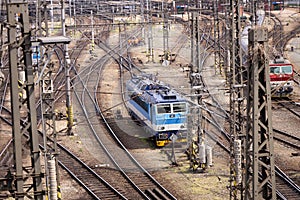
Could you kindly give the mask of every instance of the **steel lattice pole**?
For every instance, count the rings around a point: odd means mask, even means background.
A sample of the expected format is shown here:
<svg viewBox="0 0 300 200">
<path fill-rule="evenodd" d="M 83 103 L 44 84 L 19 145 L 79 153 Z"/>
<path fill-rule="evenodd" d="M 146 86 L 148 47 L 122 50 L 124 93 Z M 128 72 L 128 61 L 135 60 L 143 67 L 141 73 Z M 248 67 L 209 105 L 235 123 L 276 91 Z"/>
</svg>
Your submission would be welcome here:
<svg viewBox="0 0 300 200">
<path fill-rule="evenodd" d="M 12 129 L 14 142 L 14 151 L 15 167 L 16 173 L 13 178 L 16 181 L 11 184 L 15 184 L 15 188 L 14 197 L 17 199 L 24 199 L 25 196 L 34 195 L 30 198 L 39 199 L 43 199 L 42 180 L 42 176 L 40 158 L 40 154 L 37 129 L 37 116 L 35 103 L 34 74 L 31 57 L 31 36 L 28 11 L 28 6 L 27 2 L 13 1 L 7 1 L 7 21 L 8 21 L 9 62 L 11 94 L 11 101 L 12 119 L 13 125 Z M 22 135 L 28 133 L 29 139 L 30 149 L 31 165 L 29 169 L 23 170 L 22 153 Z M 19 71 L 24 69 L 25 75 L 25 79 L 21 86 L 19 84 Z M 27 120 L 26 124 L 21 123 L 21 113 L 26 115 Z M 26 95 L 22 95 L 24 89 Z M 26 184 L 26 191 L 24 187 Z M 19 38 L 16 38 L 17 34 Z"/>
<path fill-rule="evenodd" d="M 249 49 L 248 92 L 247 117 L 248 125 L 247 123 L 246 158 L 246 167 L 245 165 L 246 174 L 244 182 L 245 188 L 245 193 L 244 195 L 245 199 L 276 199 L 275 165 L 274 162 L 274 146 L 272 126 L 271 99 L 270 79 L 269 72 L 268 38 L 267 29 L 263 27 L 257 27 L 249 31 Z M 269 182 L 272 187 L 270 190 L 268 186 Z"/>
</svg>

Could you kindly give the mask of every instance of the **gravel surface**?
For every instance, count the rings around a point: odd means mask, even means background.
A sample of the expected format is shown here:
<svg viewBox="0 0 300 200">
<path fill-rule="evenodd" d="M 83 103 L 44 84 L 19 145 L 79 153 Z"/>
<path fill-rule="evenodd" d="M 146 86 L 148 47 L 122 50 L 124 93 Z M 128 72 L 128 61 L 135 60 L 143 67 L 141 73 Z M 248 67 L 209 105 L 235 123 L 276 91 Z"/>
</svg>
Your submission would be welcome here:
<svg viewBox="0 0 300 200">
<path fill-rule="evenodd" d="M 122 116 L 124 117 L 122 122 L 115 121 L 118 128 L 124 131 L 123 125 L 131 132 L 125 137 L 130 137 L 133 144 L 130 151 L 156 178 L 160 182 L 174 194 L 179 199 L 227 199 L 229 192 L 227 188 L 229 177 L 229 156 L 216 146 L 214 147 L 213 156 L 213 166 L 209 168 L 203 173 L 199 171 L 195 172 L 190 170 L 188 161 L 183 152 L 176 154 L 179 166 L 173 166 L 163 149 L 156 149 L 151 147 L 147 141 L 143 141 L 138 128 L 136 124 L 132 123 L 128 117 L 127 112 L 124 108 L 120 106 L 115 109 L 110 110 L 109 114 L 113 116 L 112 119 L 115 119 L 114 115 L 117 110 L 121 110 Z M 137 59 L 142 60 L 142 67 L 144 71 L 157 74 L 160 79 L 167 83 L 171 84 L 176 88 L 182 89 L 186 92 L 188 85 L 187 76 L 180 66 L 184 66 L 188 62 L 183 58 L 179 58 L 176 62 L 169 66 L 161 66 L 158 62 L 158 56 L 155 63 L 147 63 L 148 59 L 145 55 L 145 46 L 140 46 L 132 49 L 132 56 Z M 288 172 L 290 176 L 299 181 L 299 159 L 290 155 L 291 150 L 275 142 L 275 161 L 282 169 Z M 119 73 L 117 68 L 111 68 L 102 78 L 107 82 L 105 87 L 100 89 L 100 91 L 113 91 L 112 95 L 102 95 L 101 99 L 105 98 L 104 107 L 111 107 L 119 102 L 114 93 L 119 93 L 119 88 L 113 84 L 113 80 Z M 222 105 L 228 104 L 228 100 L 225 96 L 221 89 L 225 87 L 221 77 L 215 75 L 213 67 L 208 65 L 204 70 L 208 75 L 205 80 L 211 84 L 215 89 L 211 91 Z M 94 156 L 88 153 L 81 141 L 80 136 L 75 136 L 73 141 L 69 146 L 80 155 L 84 155 L 86 160 L 90 160 L 88 155 L 90 155 L 94 163 L 98 161 L 93 160 Z M 273 117 L 273 124 L 275 128 L 283 122 L 282 114 L 275 111 Z M 298 125 L 291 125 L 295 122 L 290 122 L 287 114 L 285 123 L 291 123 L 290 129 Z M 107 99 L 112 99 L 111 103 L 108 102 Z M 105 163 L 98 162 L 101 164 L 105 167 Z M 207 62 L 212 64 L 212 59 Z M 158 49 L 156 55 L 158 55 L 160 50 Z M 296 127 L 296 133 L 298 134 Z M 140 137 L 135 137 L 137 135 Z"/>
<path fill-rule="evenodd" d="M 130 120 L 124 107 L 120 106 L 110 110 L 107 114 L 112 116 L 115 120 L 115 112 L 120 109 L 124 120 L 116 122 L 116 127 L 124 131 L 124 125 L 130 132 L 126 137 L 130 137 L 133 142 L 127 146 L 132 145 L 130 151 L 157 179 L 179 199 L 213 199 L 218 200 L 229 198 L 229 192 L 227 188 L 229 177 L 229 156 L 218 147 L 214 145 L 213 156 L 213 166 L 209 168 L 204 172 L 190 170 L 188 161 L 184 153 L 179 151 L 176 155 L 179 166 L 173 166 L 168 156 L 163 149 L 152 148 L 148 141 L 143 140 L 144 136 L 140 132 L 138 126 Z M 159 78 L 166 82 L 170 82 L 174 87 L 186 92 L 188 85 L 187 76 L 180 66 L 183 66 L 188 63 L 186 58 L 180 57 L 170 66 L 161 66 L 158 62 L 158 57 L 155 58 L 157 63 L 147 63 L 147 58 L 145 55 L 146 46 L 140 46 L 132 49 L 133 56 L 143 61 L 143 69 L 150 72 L 157 73 Z M 110 167 L 97 156 L 97 152 L 92 151 L 93 142 L 83 137 L 84 127 L 74 127 L 75 136 L 66 136 L 60 132 L 59 141 L 79 156 L 97 171 L 111 173 Z M 291 150 L 281 144 L 275 143 L 275 160 L 278 165 L 300 184 L 300 177 L 299 172 L 300 166 L 299 157 L 291 157 Z M 109 108 L 120 102 L 114 95 L 118 93 L 119 89 L 118 85 L 114 84 L 114 77 L 118 77 L 119 69 L 115 66 L 104 72 L 103 81 L 107 83 L 99 91 L 112 91 L 112 94 L 100 95 L 104 107 Z M 73 199 L 71 200 L 87 199 L 88 195 L 65 171 L 60 169 L 61 185 L 62 195 L 63 199 Z M 299 130 L 297 124 L 300 120 L 292 121 L 288 115 L 284 116 L 280 111 L 273 111 L 273 124 L 275 128 L 282 128 L 281 124 L 288 124 L 287 128 L 300 136 Z M 223 78 L 214 74 L 212 68 L 209 66 L 203 70 L 209 72 L 206 80 L 209 81 Z M 222 104 L 228 103 L 228 99 L 224 98 L 224 94 L 215 88 L 215 94 Z M 7 130 L 2 129 L 2 124 L 0 134 L 1 139 L 0 147 L 2 148 L 7 138 Z M 57 130 L 63 130 L 66 126 L 66 122 L 62 120 L 57 122 Z M 89 55 L 87 54 L 82 57 L 82 63 L 88 64 Z M 215 83 L 220 88 L 224 87 L 222 80 Z M 171 29 L 176 33 L 181 30 L 178 24 L 175 28 Z M 160 52 L 161 50 L 156 43 L 157 48 L 156 57 Z M 112 182 L 116 182 L 117 178 L 112 177 Z M 172 35 L 171 33 L 170 46 L 172 46 Z M 64 110 L 63 103 L 61 109 Z M 157 34 L 156 37 L 161 37 Z"/>
<path fill-rule="evenodd" d="M 188 161 L 183 151 L 176 154 L 179 167 L 173 166 L 166 152 L 162 149 L 153 148 L 150 141 L 145 140 L 147 135 L 143 135 L 142 129 L 128 117 L 126 109 L 122 106 L 118 106 L 106 112 L 106 115 L 110 115 L 115 124 L 114 129 L 122 130 L 117 132 L 121 136 L 126 136 L 125 145 L 131 149 L 130 151 L 136 159 L 140 161 L 144 167 L 150 171 L 157 179 L 160 182 L 179 199 L 197 199 L 201 196 L 211 199 L 223 199 L 224 192 L 228 194 L 227 183 L 229 168 L 226 163 L 228 156 L 221 152 L 221 150 L 215 152 L 214 166 L 208 169 L 205 173 L 195 172 L 190 170 Z M 142 59 L 145 64 L 141 67 L 146 71 L 154 73 L 158 73 L 158 77 L 167 83 L 171 83 L 176 88 L 184 89 L 188 87 L 188 83 L 187 74 L 182 71 L 182 69 L 178 63 L 186 64 L 186 60 L 181 60 L 169 66 L 162 66 L 158 63 L 151 64 L 147 62 L 144 51 L 144 47 L 137 47 L 132 50 L 133 56 Z M 79 155 L 92 166 L 108 166 L 101 161 L 98 156 L 93 153 L 93 141 L 86 143 L 87 139 L 82 137 L 81 127 L 74 128 L 75 136 L 70 136 L 68 138 L 62 138 L 62 143 L 68 147 Z M 102 106 L 107 110 L 120 102 L 120 95 L 117 95 L 120 91 L 118 86 L 114 80 L 118 75 L 118 66 L 110 65 L 108 70 L 105 71 L 102 78 L 103 83 L 99 91 Z M 122 120 L 116 120 L 117 109 L 121 111 L 122 116 Z M 68 189 L 67 193 L 70 194 L 71 188 L 68 187 L 68 181 L 62 181 L 62 188 L 65 184 Z M 101 91 L 111 91 L 113 94 L 101 94 Z M 105 168 L 95 168 L 100 171 Z M 174 82 L 174 78 L 181 81 Z M 77 194 L 78 188 L 73 193 Z M 210 187 L 212 185 L 215 187 Z"/>
</svg>

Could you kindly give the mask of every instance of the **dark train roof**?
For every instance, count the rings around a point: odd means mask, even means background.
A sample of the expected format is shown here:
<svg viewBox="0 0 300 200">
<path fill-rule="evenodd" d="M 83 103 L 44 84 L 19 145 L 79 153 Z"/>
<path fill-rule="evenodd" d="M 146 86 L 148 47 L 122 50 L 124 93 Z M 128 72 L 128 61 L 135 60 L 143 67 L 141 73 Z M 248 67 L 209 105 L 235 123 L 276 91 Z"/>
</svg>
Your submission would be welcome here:
<svg viewBox="0 0 300 200">
<path fill-rule="evenodd" d="M 129 80 L 132 84 L 130 84 L 133 88 L 135 92 L 141 99 L 150 103 L 159 103 L 176 102 L 180 101 L 181 102 L 186 101 L 178 92 L 173 89 L 172 89 L 167 85 L 162 82 L 158 81 L 152 76 L 149 77 L 145 76 L 141 76 L 143 77 L 135 77 Z"/>
<path fill-rule="evenodd" d="M 277 56 L 272 60 L 270 60 L 270 64 L 291 64 L 290 61 L 282 57 Z"/>
</svg>

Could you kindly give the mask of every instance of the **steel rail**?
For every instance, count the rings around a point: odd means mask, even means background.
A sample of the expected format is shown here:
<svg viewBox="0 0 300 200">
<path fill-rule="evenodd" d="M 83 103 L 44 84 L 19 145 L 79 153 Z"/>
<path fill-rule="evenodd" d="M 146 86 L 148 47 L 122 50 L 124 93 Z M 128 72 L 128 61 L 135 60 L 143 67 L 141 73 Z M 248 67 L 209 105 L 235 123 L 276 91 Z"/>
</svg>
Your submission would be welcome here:
<svg viewBox="0 0 300 200">
<path fill-rule="evenodd" d="M 273 100 L 275 101 L 280 105 L 292 113 L 299 118 L 300 118 L 300 112 L 295 111 L 295 108 L 291 108 L 290 106 L 296 106 L 299 110 L 300 108 L 300 106 L 291 100 L 290 100 L 287 102 L 280 102 L 277 100 Z M 287 105 L 290 104 L 292 105 Z"/>
<path fill-rule="evenodd" d="M 273 129 L 273 132 L 278 133 L 280 135 L 282 135 L 288 137 L 288 138 L 293 140 L 294 141 L 289 141 L 280 137 L 279 137 L 275 135 L 274 138 L 276 140 L 291 147 L 295 149 L 300 150 L 300 138 L 296 136 L 290 134 L 283 131 L 281 131 L 277 129 Z"/>
<path fill-rule="evenodd" d="M 206 130 L 204 131 L 208 134 L 210 138 L 216 142 L 217 142 L 217 144 L 221 146 L 225 151 L 229 152 L 228 148 L 225 147 L 219 140 L 215 139 L 216 138 L 212 135 L 216 135 L 210 133 Z M 278 198 L 282 199 L 286 199 L 283 194 L 279 191 L 277 189 L 276 193 Z M 292 185 L 297 185 L 292 181 L 290 182 L 284 182 L 289 185 L 289 187 L 293 188 L 294 186 Z M 222 132 L 223 130 L 214 123 L 213 123 L 215 127 L 216 128 L 220 131 Z M 209 39 L 213 41 L 213 39 L 209 37 L 207 37 L 204 39 Z M 213 121 L 208 120 L 210 124 Z M 288 179 L 288 178 L 285 174 L 285 178 Z M 277 169 L 280 169 L 277 167 L 276 165 L 276 169 Z M 227 138 L 228 140 L 228 137 L 224 137 Z M 223 109 L 221 110 L 226 110 L 224 109 Z M 289 195 L 287 194 L 286 194 L 284 195 Z M 227 135 L 226 133 L 225 136 Z M 220 107 L 222 107 L 221 105 Z M 276 171 L 277 174 L 277 170 Z"/>
<path fill-rule="evenodd" d="M 59 149 L 58 150 L 61 154 L 65 153 L 69 156 L 70 156 L 72 160 L 80 164 L 78 165 L 80 166 L 94 177 L 99 181 L 99 184 L 105 185 L 105 187 L 109 189 L 120 198 L 123 199 L 127 199 L 118 191 L 114 188 L 86 164 L 82 161 L 64 146 L 58 143 L 57 144 L 57 145 Z M 77 177 L 83 175 L 76 173 L 76 170 L 78 173 L 79 168 L 77 164 L 77 167 L 74 167 L 74 163 L 68 164 L 69 160 L 71 159 L 67 160 L 64 156 L 64 160 L 60 160 L 59 155 L 58 157 L 58 161 L 61 166 L 82 186 L 86 191 L 90 193 L 94 198 L 99 199 L 99 195 L 101 196 L 102 190 L 101 192 L 97 194 L 88 186 L 87 185 L 91 179 L 87 180 L 82 178 Z M 27 123 L 24 119 L 21 124 L 24 127 L 26 127 Z M 53 140 L 48 137 L 47 136 L 47 141 L 53 143 Z M 38 132 L 40 137 L 41 137 L 43 136 L 43 132 L 39 131 Z M 44 148 L 43 144 L 39 144 L 41 150 L 45 149 Z M 12 126 L 12 122 L 8 122 L 8 125 Z M 29 138 L 30 137 L 26 134 L 23 135 L 27 138 Z M 52 148 L 52 147 L 49 143 L 48 145 L 47 143 L 48 147 Z M 39 140 L 40 141 L 44 141 L 40 138 Z"/>
<path fill-rule="evenodd" d="M 94 96 L 93 98 L 89 91 L 86 92 L 91 100 L 96 102 L 96 106 L 97 112 L 105 123 L 106 128 L 112 132 L 111 134 L 114 135 L 116 141 L 118 141 L 118 139 L 110 126 L 107 121 L 104 117 L 103 113 L 101 113 L 101 109 L 98 106 L 96 95 L 97 95 L 97 89 L 95 86 L 94 91 Z M 133 157 L 129 152 L 123 145 L 124 144 L 120 143 L 119 144 L 125 152 L 126 152 L 130 159 L 132 161 L 142 170 L 144 174 L 150 175 Z M 118 61 L 119 59 L 117 58 L 121 56 L 120 55 L 115 53 L 112 49 L 107 49 L 105 50 L 110 53 L 108 55 L 113 58 L 113 59 Z M 154 182 L 157 184 L 159 184 L 155 186 L 162 188 L 162 187 L 152 176 L 152 182 Z M 142 191 L 139 189 L 138 189 L 143 196 L 148 199 L 147 195 Z M 121 167 L 119 170 L 124 172 L 124 176 L 128 176 Z M 93 84 L 98 85 L 98 81 L 100 81 L 100 78 L 98 78 L 96 83 Z M 130 182 L 131 182 L 135 185 L 133 181 L 131 179 Z M 103 48 L 103 44 L 99 46 Z M 85 87 L 86 83 L 82 85 Z M 169 193 L 168 195 L 172 197 L 171 193 L 170 195 Z M 174 196 L 172 199 L 176 199 Z M 105 48 L 110 48 L 106 46 Z M 97 137 L 98 139 L 98 136 L 94 136 Z M 117 164 L 118 165 L 116 162 L 115 165 Z M 100 74 L 99 72 L 98 74 Z M 78 96 L 77 94 L 76 96 Z M 101 142 L 100 140 L 99 142 Z M 135 187 L 137 187 L 136 185 Z M 164 192 L 166 192 L 165 190 Z M 129 64 L 129 61 L 128 62 Z M 128 71 L 128 68 L 127 69 Z M 130 71 L 130 68 L 129 69 Z M 93 99 L 95 100 L 92 100 Z"/>
</svg>

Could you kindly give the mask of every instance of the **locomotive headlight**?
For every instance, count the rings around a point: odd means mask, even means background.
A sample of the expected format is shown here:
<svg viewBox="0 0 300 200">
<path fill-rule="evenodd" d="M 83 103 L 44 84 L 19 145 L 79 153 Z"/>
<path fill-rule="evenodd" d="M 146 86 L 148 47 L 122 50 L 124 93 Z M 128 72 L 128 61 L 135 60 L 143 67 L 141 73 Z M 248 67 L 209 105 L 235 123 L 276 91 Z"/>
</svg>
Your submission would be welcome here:
<svg viewBox="0 0 300 200">
<path fill-rule="evenodd" d="M 165 139 L 163 140 L 168 139 L 168 133 L 162 133 L 158 135 L 159 140 L 160 139 Z"/>
<path fill-rule="evenodd" d="M 283 87 L 281 87 L 280 86 L 279 91 L 283 91 Z"/>
<path fill-rule="evenodd" d="M 186 127 L 183 125 L 180 126 L 181 130 L 182 129 Z"/>
<path fill-rule="evenodd" d="M 162 130 L 163 130 L 166 128 L 164 127 L 159 128 Z"/>
</svg>

